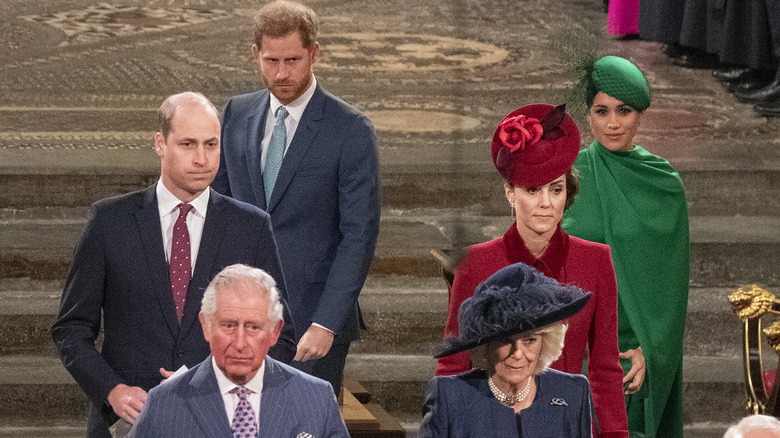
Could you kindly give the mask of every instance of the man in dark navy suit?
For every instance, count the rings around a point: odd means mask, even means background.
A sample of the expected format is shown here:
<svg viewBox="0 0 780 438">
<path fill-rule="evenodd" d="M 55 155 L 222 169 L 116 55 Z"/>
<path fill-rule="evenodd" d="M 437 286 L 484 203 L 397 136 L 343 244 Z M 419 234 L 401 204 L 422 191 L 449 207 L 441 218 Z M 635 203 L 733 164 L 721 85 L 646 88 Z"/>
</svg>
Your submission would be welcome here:
<svg viewBox="0 0 780 438">
<path fill-rule="evenodd" d="M 264 271 L 244 265 L 233 265 L 226 268 L 214 278 L 204 295 L 199 319 L 211 350 L 211 356 L 187 372 L 152 390 L 134 430 L 136 438 L 245 437 L 348 438 L 349 434 L 341 417 L 335 395 L 327 382 L 280 363 L 265 355 L 276 341 L 283 326 L 282 310 L 274 280 Z"/>
<path fill-rule="evenodd" d="M 201 298 L 210 280 L 226 266 L 241 263 L 262 268 L 279 280 L 282 299 L 286 296 L 280 262 L 268 215 L 256 207 L 223 196 L 208 188 L 218 169 L 220 143 L 218 114 L 213 105 L 202 95 L 190 92 L 168 97 L 158 111 L 159 131 L 155 136 L 155 150 L 161 161 L 161 178 L 156 184 L 144 190 L 97 202 L 74 256 L 62 297 L 59 315 L 51 331 L 62 362 L 93 403 L 88 437 L 108 437 L 107 425 L 120 417 L 131 423 L 136 419 L 147 397 L 146 392 L 182 365 L 193 366 L 209 356 L 209 346 L 197 321 Z M 270 354 L 289 363 L 295 354 L 294 332 L 289 313 L 285 308 L 286 329 Z M 94 345 L 103 324 L 104 338 L 101 351 Z"/>
<path fill-rule="evenodd" d="M 252 51 L 266 88 L 257 92 L 233 97 L 227 102 L 222 115 L 222 151 L 220 168 L 212 187 L 219 192 L 258 206 L 270 214 L 289 291 L 289 302 L 298 341 L 295 367 L 331 382 L 337 392 L 340 388 L 345 360 L 351 341 L 358 339 L 362 321 L 357 300 L 372 260 L 379 228 L 380 206 L 379 164 L 373 128 L 369 121 L 354 108 L 322 89 L 313 74 L 312 68 L 319 55 L 316 14 L 306 6 L 288 0 L 278 0 L 264 6 L 255 16 L 255 40 Z"/>
</svg>

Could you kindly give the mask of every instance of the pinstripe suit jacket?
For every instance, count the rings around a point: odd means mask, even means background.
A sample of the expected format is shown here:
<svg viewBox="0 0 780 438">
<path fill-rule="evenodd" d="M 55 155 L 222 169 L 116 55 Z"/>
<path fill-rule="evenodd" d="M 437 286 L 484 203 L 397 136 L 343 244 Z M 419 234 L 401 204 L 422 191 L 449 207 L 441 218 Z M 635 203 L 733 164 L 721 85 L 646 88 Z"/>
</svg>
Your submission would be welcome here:
<svg viewBox="0 0 780 438">
<path fill-rule="evenodd" d="M 331 386 L 323 380 L 310 376 L 266 356 L 259 419 L 259 437 L 280 438 L 312 437 L 317 438 L 349 438 L 349 434 L 341 417 L 336 399 Z M 228 438 L 233 436 L 213 369 L 211 355 L 208 358 L 175 380 L 152 389 L 149 393 L 149 397 L 134 428 L 136 438 L 156 437 L 177 438 L 203 437 Z"/>
</svg>

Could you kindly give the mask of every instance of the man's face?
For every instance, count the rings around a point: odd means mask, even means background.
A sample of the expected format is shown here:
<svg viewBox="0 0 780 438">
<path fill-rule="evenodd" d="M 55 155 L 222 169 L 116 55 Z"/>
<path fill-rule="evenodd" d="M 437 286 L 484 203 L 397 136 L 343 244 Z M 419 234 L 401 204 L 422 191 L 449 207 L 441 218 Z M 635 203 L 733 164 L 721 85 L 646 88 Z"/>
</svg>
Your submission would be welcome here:
<svg viewBox="0 0 780 438">
<path fill-rule="evenodd" d="M 283 319 L 274 323 L 269 320 L 267 298 L 245 288 L 258 286 L 240 285 L 229 289 L 217 291 L 216 309 L 213 315 L 207 316 L 200 312 L 199 316 L 203 329 L 205 339 L 210 345 L 211 352 L 219 369 L 234 383 L 241 385 L 245 384 L 253 378 L 261 366 L 270 348 L 276 343 L 283 325 Z"/>
<path fill-rule="evenodd" d="M 255 61 L 259 67 L 264 84 L 279 100 L 283 105 L 287 105 L 303 94 L 310 85 L 312 76 L 312 65 L 316 62 L 319 52 L 318 43 L 314 42 L 310 48 L 304 48 L 298 32 L 294 32 L 284 37 L 276 38 L 263 37 L 261 48 L 255 44 L 252 48 Z"/>
<path fill-rule="evenodd" d="M 217 115 L 213 109 L 203 104 L 186 102 L 176 108 L 171 126 L 171 130 L 166 138 L 159 131 L 155 136 L 155 151 L 161 159 L 161 179 L 164 186 L 182 202 L 190 202 L 207 189 L 214 178 L 219 167 L 220 145 L 220 125 Z"/>
</svg>

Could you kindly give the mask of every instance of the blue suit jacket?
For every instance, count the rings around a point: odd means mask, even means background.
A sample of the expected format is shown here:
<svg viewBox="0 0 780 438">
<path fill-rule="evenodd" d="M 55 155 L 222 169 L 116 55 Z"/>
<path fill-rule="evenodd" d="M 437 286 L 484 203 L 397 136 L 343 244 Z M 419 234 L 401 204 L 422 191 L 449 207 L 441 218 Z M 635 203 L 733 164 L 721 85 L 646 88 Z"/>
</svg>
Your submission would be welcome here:
<svg viewBox="0 0 780 438">
<path fill-rule="evenodd" d="M 300 436 L 316 438 L 340 437 L 349 438 L 348 432 L 339 412 L 338 405 L 333 391 L 327 382 L 306 374 L 266 357 L 259 417 L 259 437 L 280 438 L 294 438 Z M 214 372 L 211 356 L 183 375 L 152 390 L 143 411 L 134 428 L 135 438 L 178 438 L 204 437 L 221 438 L 233 436 Z"/>
<path fill-rule="evenodd" d="M 309 328 L 311 321 L 322 325 L 337 333 L 335 343 L 349 342 L 359 337 L 360 316 L 357 300 L 373 256 L 379 226 L 380 196 L 378 157 L 373 129 L 369 121 L 352 107 L 318 87 L 305 110 L 283 161 L 270 201 L 267 206 L 261 168 L 261 143 L 270 99 L 268 90 L 233 97 L 227 103 L 222 115 L 221 158 L 219 171 L 212 185 L 215 190 L 232 197 L 256 205 L 270 214 L 289 291 L 289 302 L 299 337 Z"/>
<path fill-rule="evenodd" d="M 446 437 L 499 437 L 506 438 L 519 437 L 514 410 L 499 403 L 489 390 L 486 373 L 477 370 L 453 376 L 435 377 L 428 384 L 419 438 Z M 531 406 L 521 411 L 522 437 L 579 438 L 591 437 L 590 394 L 587 378 L 581 375 L 573 375 L 554 370 L 548 370 L 537 377 L 537 393 Z"/>
<path fill-rule="evenodd" d="M 154 185 L 147 189 L 97 202 L 76 251 L 64 289 L 58 318 L 52 328 L 52 336 L 58 348 L 63 364 L 97 407 L 103 406 L 110 391 L 120 383 L 148 390 L 161 382 L 160 367 L 174 371 L 182 365 L 194 366 L 210 354 L 198 318 L 202 296 L 210 280 L 227 265 L 242 263 L 264 269 L 278 281 L 282 298 L 286 296 L 282 272 L 268 215 L 255 207 L 211 192 L 196 264 L 189 286 L 181 325 L 177 320 L 163 244 L 156 194 Z M 295 354 L 293 326 L 289 313 L 285 309 L 285 330 L 272 351 L 279 359 L 290 362 Z M 90 430 L 108 432 L 96 412 L 90 420 Z M 104 328 L 104 338 L 101 352 L 94 346 L 101 327 L 101 315 Z"/>
</svg>

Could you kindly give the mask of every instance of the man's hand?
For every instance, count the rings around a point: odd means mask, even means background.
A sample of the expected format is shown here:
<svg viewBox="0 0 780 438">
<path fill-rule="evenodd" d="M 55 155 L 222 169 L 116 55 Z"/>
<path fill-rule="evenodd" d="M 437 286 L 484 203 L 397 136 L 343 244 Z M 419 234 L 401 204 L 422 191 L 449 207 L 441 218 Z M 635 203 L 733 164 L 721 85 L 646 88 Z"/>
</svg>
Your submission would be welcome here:
<svg viewBox="0 0 780 438">
<path fill-rule="evenodd" d="M 166 383 L 169 378 L 176 372 L 172 371 L 168 371 L 161 367 L 159 370 L 160 373 L 163 378 L 163 379 L 160 384 L 165 383 Z"/>
<path fill-rule="evenodd" d="M 115 413 L 128 422 L 133 423 L 137 419 L 142 408 L 147 398 L 147 393 L 139 387 L 131 387 L 124 384 L 119 384 L 111 390 L 108 396 L 108 401 L 112 407 Z"/>
<path fill-rule="evenodd" d="M 293 360 L 298 361 L 305 362 L 309 360 L 319 359 L 326 355 L 330 349 L 334 339 L 334 334 L 326 329 L 312 325 L 302 336 L 297 346 L 297 353 Z"/>
<path fill-rule="evenodd" d="M 623 378 L 623 383 L 625 394 L 632 394 L 638 391 L 641 387 L 645 377 L 646 367 L 644 356 L 640 345 L 637 349 L 630 349 L 619 354 L 619 359 L 630 359 L 632 364 L 631 368 Z"/>
</svg>

